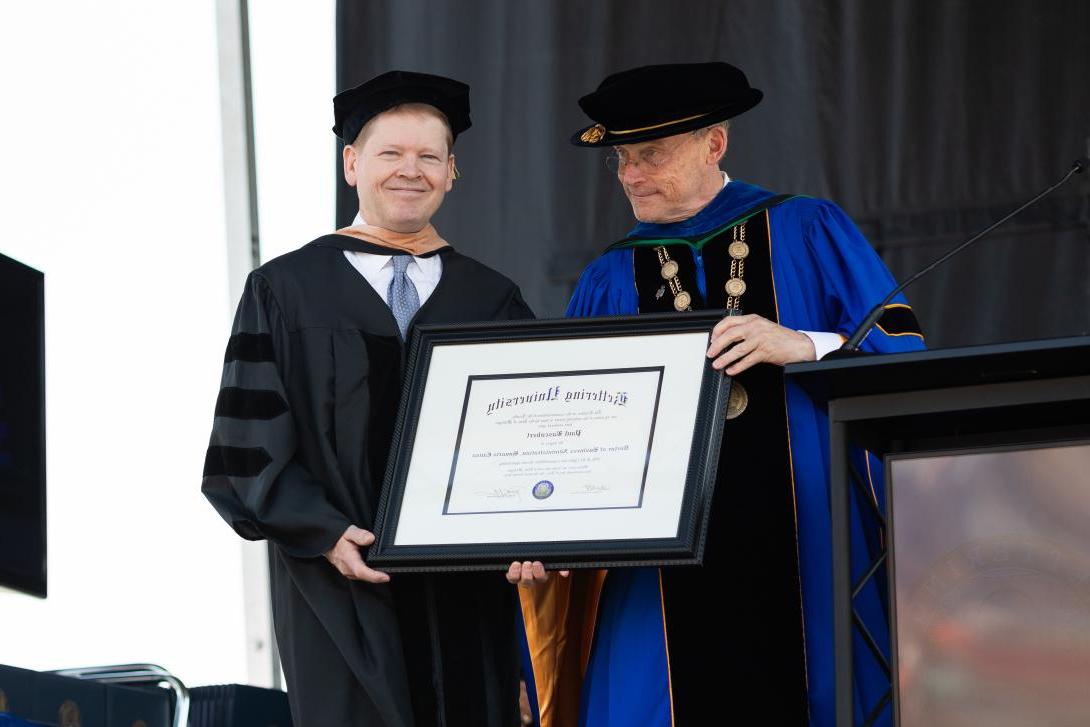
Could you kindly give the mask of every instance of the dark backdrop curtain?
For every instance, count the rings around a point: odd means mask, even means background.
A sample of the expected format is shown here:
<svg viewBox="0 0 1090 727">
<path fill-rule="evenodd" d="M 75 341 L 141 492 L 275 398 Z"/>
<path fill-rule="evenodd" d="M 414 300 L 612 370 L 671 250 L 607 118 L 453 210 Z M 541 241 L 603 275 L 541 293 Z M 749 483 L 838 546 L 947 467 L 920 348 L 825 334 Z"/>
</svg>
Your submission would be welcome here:
<svg viewBox="0 0 1090 727">
<path fill-rule="evenodd" d="M 733 121 L 725 167 L 732 176 L 776 190 L 832 198 L 851 214 L 900 279 L 1062 176 L 1075 157 L 1090 153 L 1090 53 L 1086 41 L 1090 12 L 1087 1 L 897 0 L 663 2 L 659 0 L 367 0 L 339 0 L 337 15 L 338 88 L 348 87 L 392 68 L 450 75 L 471 84 L 473 126 L 456 145 L 461 178 L 437 217 L 437 228 L 456 247 L 516 279 L 539 316 L 561 315 L 581 267 L 633 225 L 630 209 L 600 152 L 571 147 L 566 139 L 586 121 L 575 101 L 613 71 L 651 63 L 725 60 L 743 68 L 766 98 L 756 109 Z M 908 291 L 933 347 L 1090 332 L 1090 173 Z M 338 153 L 338 222 L 346 225 L 356 210 L 355 192 L 343 184 Z"/>
</svg>

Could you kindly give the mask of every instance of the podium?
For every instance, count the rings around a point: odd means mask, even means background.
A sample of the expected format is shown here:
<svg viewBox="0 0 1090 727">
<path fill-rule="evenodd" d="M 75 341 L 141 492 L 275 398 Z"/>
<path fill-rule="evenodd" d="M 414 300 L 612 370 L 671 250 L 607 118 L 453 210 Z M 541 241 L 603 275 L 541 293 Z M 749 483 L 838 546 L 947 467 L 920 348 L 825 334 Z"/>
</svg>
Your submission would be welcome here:
<svg viewBox="0 0 1090 727">
<path fill-rule="evenodd" d="M 909 727 L 919 724 L 960 723 L 972 715 L 990 724 L 1014 723 L 1020 710 L 1053 716 L 1052 724 L 1075 724 L 1090 705 L 1083 683 L 1090 672 L 1090 642 L 1081 631 L 1090 621 L 1090 534 L 1090 521 L 1081 518 L 1090 512 L 1090 336 L 790 364 L 785 375 L 828 408 L 829 428 L 837 726 L 869 723 L 893 700 L 894 722 Z M 853 712 L 853 634 L 863 639 L 889 679 L 889 690 L 878 704 L 863 706 L 863 718 Z M 867 582 L 876 580 L 887 599 L 892 659 L 886 659 L 856 612 L 854 600 Z M 852 579 L 850 511 L 868 501 L 881 536 L 870 565 Z M 852 467 L 849 453 L 854 446 L 869 450 L 885 462 L 885 506 L 867 492 L 866 479 Z"/>
</svg>

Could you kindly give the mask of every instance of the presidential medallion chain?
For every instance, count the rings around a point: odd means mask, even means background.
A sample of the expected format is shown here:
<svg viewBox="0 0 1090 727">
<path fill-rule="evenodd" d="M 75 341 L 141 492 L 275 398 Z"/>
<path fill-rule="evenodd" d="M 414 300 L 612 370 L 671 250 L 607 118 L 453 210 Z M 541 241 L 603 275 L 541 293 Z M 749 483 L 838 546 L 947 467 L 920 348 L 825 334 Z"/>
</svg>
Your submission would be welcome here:
<svg viewBox="0 0 1090 727">
<path fill-rule="evenodd" d="M 673 304 L 676 311 L 691 311 L 691 295 L 685 291 L 678 276 L 679 266 L 676 261 L 671 260 L 668 252 L 665 246 L 657 246 L 655 250 L 660 266 L 660 275 L 667 283 L 674 298 Z"/>
<path fill-rule="evenodd" d="M 745 260 L 750 252 L 746 239 L 746 226 L 744 222 L 732 228 L 732 241 L 727 249 L 731 259 L 730 276 L 724 287 L 727 294 L 726 307 L 728 315 L 741 312 L 741 298 L 746 293 L 745 272 Z M 655 246 L 655 250 L 660 267 L 660 275 L 673 296 L 673 305 L 676 311 L 690 311 L 692 300 L 690 293 L 685 291 L 678 276 L 679 266 L 677 262 L 671 259 L 666 246 Z M 728 420 L 738 418 L 746 409 L 749 402 L 748 392 L 735 378 L 731 384 L 726 416 Z M 657 299 L 665 290 L 661 287 Z"/>
<path fill-rule="evenodd" d="M 746 291 L 746 284 L 744 280 L 745 260 L 750 252 L 746 239 L 746 223 L 745 222 L 732 228 L 732 241 L 727 250 L 731 259 L 730 277 L 724 286 L 727 294 L 726 308 L 728 315 L 740 313 L 742 296 Z M 737 379 L 732 379 L 726 416 L 728 420 L 735 419 L 745 411 L 749 402 L 748 392 Z"/>
<path fill-rule="evenodd" d="M 741 296 L 746 292 L 746 284 L 744 280 L 745 266 L 745 260 L 749 254 L 749 247 L 745 240 L 746 236 L 746 223 L 743 223 L 732 228 L 732 241 L 728 249 L 731 260 L 730 277 L 724 286 L 727 293 L 726 308 L 729 312 L 736 311 L 741 308 Z"/>
</svg>

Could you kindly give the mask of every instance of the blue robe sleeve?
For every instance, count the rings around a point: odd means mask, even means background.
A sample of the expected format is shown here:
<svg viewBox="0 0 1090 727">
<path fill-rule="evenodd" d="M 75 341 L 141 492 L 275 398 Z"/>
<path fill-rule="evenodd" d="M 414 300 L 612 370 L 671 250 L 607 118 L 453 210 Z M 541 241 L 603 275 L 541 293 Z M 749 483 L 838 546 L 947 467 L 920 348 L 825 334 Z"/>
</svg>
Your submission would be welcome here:
<svg viewBox="0 0 1090 727">
<path fill-rule="evenodd" d="M 638 300 L 635 287 L 632 260 L 633 251 L 629 248 L 607 252 L 590 264 L 580 277 L 565 313 L 565 317 L 589 317 L 611 315 L 629 315 L 638 313 Z"/>
<path fill-rule="evenodd" d="M 848 216 L 832 202 L 798 198 L 770 211 L 777 289 L 778 309 L 782 325 L 808 330 L 832 331 L 847 337 L 897 283 L 885 265 Z M 811 727 L 834 725 L 834 680 L 831 532 L 828 471 L 828 432 L 826 415 L 795 382 L 787 381 L 788 416 L 799 529 L 800 570 L 806 640 Z M 866 498 L 852 491 L 852 574 L 856 581 L 869 569 L 878 537 L 870 511 L 876 503 L 881 512 L 885 508 L 881 461 L 871 454 L 855 448 L 851 461 L 865 483 Z M 870 353 L 890 353 L 922 350 L 925 342 L 905 297 L 898 295 L 861 346 Z M 889 682 L 858 635 L 853 646 L 856 687 L 856 721 L 861 723 L 888 688 Z M 883 598 L 876 581 L 871 580 L 855 598 L 855 609 L 884 654 L 889 655 L 890 637 Z M 889 706 L 875 724 L 889 724 Z"/>
<path fill-rule="evenodd" d="M 821 202 L 804 234 L 803 241 L 813 258 L 813 265 L 822 271 L 822 301 L 825 319 L 834 327 L 829 329 L 848 337 L 875 305 L 898 284 L 877 254 L 848 216 L 833 203 Z M 924 349 L 924 339 L 918 323 L 903 295 L 899 294 L 886 308 L 876 326 L 864 340 L 861 349 L 875 353 L 887 353 L 920 350 Z"/>
</svg>

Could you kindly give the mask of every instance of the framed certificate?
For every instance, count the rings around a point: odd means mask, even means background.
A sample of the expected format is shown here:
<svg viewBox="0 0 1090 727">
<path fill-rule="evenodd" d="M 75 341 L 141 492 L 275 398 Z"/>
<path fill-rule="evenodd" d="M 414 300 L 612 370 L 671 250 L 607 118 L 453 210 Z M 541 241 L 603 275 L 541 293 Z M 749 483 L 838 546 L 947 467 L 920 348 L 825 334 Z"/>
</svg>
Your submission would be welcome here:
<svg viewBox="0 0 1090 727">
<path fill-rule="evenodd" d="M 541 560 L 550 568 L 602 567 L 699 563 L 714 485 L 730 381 L 706 357 L 712 327 L 723 314 L 709 313 L 420 326 L 412 340 L 403 395 L 368 562 L 389 571 L 506 570 L 513 560 Z"/>
</svg>

